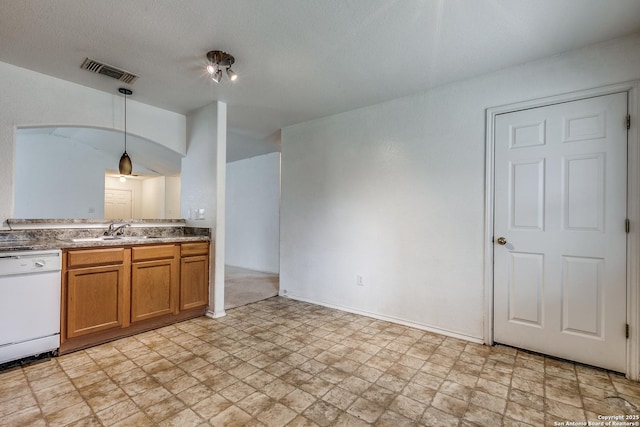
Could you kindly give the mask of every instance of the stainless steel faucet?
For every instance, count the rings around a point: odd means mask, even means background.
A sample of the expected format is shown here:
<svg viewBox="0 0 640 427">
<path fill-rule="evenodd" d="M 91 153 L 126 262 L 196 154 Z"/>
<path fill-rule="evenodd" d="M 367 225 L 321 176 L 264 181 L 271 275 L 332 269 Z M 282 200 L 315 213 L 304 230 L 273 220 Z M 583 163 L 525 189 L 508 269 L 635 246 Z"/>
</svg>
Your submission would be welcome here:
<svg viewBox="0 0 640 427">
<path fill-rule="evenodd" d="M 116 226 L 116 223 L 111 223 L 108 228 L 107 231 L 104 232 L 104 236 L 108 236 L 111 237 L 124 234 L 123 233 L 123 229 L 131 226 L 131 224 L 127 223 Z"/>
</svg>

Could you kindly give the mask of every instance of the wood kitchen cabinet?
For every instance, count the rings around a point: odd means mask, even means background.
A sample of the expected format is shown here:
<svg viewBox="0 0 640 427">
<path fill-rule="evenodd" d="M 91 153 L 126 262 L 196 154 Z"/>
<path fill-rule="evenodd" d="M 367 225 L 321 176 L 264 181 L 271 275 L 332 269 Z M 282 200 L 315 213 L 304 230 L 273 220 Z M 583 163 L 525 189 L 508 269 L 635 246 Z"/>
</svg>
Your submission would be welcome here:
<svg viewBox="0 0 640 427">
<path fill-rule="evenodd" d="M 156 246 L 132 247 L 131 292 L 131 322 L 135 322 L 169 314 L 178 314 L 179 271 L 180 261 L 180 245 L 160 245 Z"/>
<path fill-rule="evenodd" d="M 72 338 L 113 328 L 120 328 L 128 325 L 127 301 L 126 294 L 129 288 L 128 251 L 124 248 L 106 248 L 102 249 L 78 250 L 69 253 L 66 259 L 66 292 L 62 294 L 66 296 L 66 317 L 66 325 L 62 325 L 66 332 L 66 337 Z"/>
<path fill-rule="evenodd" d="M 209 263 L 209 242 L 199 242 L 197 243 L 184 243 L 181 245 L 180 292 L 180 310 L 185 310 L 200 307 L 206 307 L 208 303 Z"/>
<path fill-rule="evenodd" d="M 63 250 L 63 264 L 61 330 L 61 354 L 98 344 L 187 319 L 203 315 L 208 302 L 209 270 L 209 242 L 188 242 L 179 243 L 132 245 L 120 247 L 109 247 Z"/>
</svg>

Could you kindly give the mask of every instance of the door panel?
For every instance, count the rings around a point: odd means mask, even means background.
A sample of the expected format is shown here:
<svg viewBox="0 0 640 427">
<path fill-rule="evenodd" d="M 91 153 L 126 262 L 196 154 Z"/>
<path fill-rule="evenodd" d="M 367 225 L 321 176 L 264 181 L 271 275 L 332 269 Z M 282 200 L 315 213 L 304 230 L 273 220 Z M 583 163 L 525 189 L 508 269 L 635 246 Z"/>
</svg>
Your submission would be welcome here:
<svg viewBox="0 0 640 427">
<path fill-rule="evenodd" d="M 544 226 L 544 159 L 538 159 L 530 161 L 516 162 L 511 164 L 510 185 L 512 191 L 510 193 L 509 213 L 511 229 L 533 229 L 542 230 Z"/>
<path fill-rule="evenodd" d="M 602 339 L 602 307 L 604 299 L 602 292 L 602 275 L 603 259 L 572 257 L 564 256 L 563 261 L 563 277 L 562 281 L 563 299 L 563 320 L 562 331 L 585 335 L 590 338 L 596 337 Z"/>
<path fill-rule="evenodd" d="M 541 145 L 545 145 L 545 120 L 535 121 L 532 123 L 524 123 L 510 126 L 509 131 L 509 148 L 513 149 L 516 148 L 521 148 Z"/>
<path fill-rule="evenodd" d="M 509 303 L 509 317 L 510 321 L 525 323 L 531 326 L 542 327 L 542 307 L 544 256 L 540 254 L 510 252 Z"/>
<path fill-rule="evenodd" d="M 494 245 L 494 341 L 622 372 L 626 366 L 626 236 L 624 222 L 626 217 L 627 135 L 624 122 L 627 112 L 627 93 L 614 94 L 497 115 L 495 122 L 495 191 L 494 222 L 495 238 L 504 237 L 507 243 Z"/>
<path fill-rule="evenodd" d="M 132 218 L 132 190 L 105 189 L 105 219 L 113 219 Z"/>
<path fill-rule="evenodd" d="M 604 211 L 604 192 L 605 178 L 604 174 L 605 156 L 604 152 L 588 155 L 566 156 L 563 160 L 563 208 L 564 228 L 568 230 L 585 231 L 603 231 Z"/>
<path fill-rule="evenodd" d="M 587 140 L 604 138 L 606 136 L 605 131 L 605 111 L 601 110 L 593 114 L 580 115 L 563 118 L 563 123 L 564 135 L 563 142 L 583 141 Z"/>
</svg>

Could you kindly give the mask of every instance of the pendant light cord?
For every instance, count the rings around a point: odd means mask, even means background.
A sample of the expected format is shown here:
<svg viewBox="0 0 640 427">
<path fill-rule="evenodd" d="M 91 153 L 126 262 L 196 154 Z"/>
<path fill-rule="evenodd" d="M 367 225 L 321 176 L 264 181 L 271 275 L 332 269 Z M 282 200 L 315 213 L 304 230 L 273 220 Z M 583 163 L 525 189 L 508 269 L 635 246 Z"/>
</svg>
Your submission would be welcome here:
<svg viewBox="0 0 640 427">
<path fill-rule="evenodd" d="M 124 96 L 124 138 L 125 152 L 126 154 L 127 138 L 127 96 L 132 94 L 132 90 L 125 88 L 119 88 L 119 92 L 123 94 Z"/>
<path fill-rule="evenodd" d="M 127 144 L 127 94 L 125 91 L 124 96 L 124 151 L 126 154 Z"/>
<path fill-rule="evenodd" d="M 119 88 L 119 92 L 124 95 L 124 152 L 120 158 L 119 167 L 119 171 L 121 175 L 131 175 L 132 169 L 132 165 L 131 160 L 127 152 L 127 96 L 132 94 L 132 90 L 125 88 Z"/>
</svg>

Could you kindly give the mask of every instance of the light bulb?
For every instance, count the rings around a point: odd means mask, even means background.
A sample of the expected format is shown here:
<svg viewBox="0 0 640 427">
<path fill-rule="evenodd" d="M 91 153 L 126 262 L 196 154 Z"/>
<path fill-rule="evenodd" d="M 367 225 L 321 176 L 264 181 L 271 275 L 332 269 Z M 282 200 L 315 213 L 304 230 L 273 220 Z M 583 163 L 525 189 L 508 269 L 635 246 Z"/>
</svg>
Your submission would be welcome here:
<svg viewBox="0 0 640 427">
<path fill-rule="evenodd" d="M 238 77 L 236 73 L 229 67 L 228 66 L 227 71 L 226 69 L 228 77 L 231 81 L 235 81 L 237 78 Z"/>
<path fill-rule="evenodd" d="M 211 75 L 215 72 L 215 68 L 212 64 L 208 64 L 206 68 L 207 72 Z"/>
<path fill-rule="evenodd" d="M 212 76 L 212 81 L 213 79 L 216 83 L 220 83 L 222 76 L 222 70 L 219 69 L 215 71 L 215 72 Z"/>
</svg>

